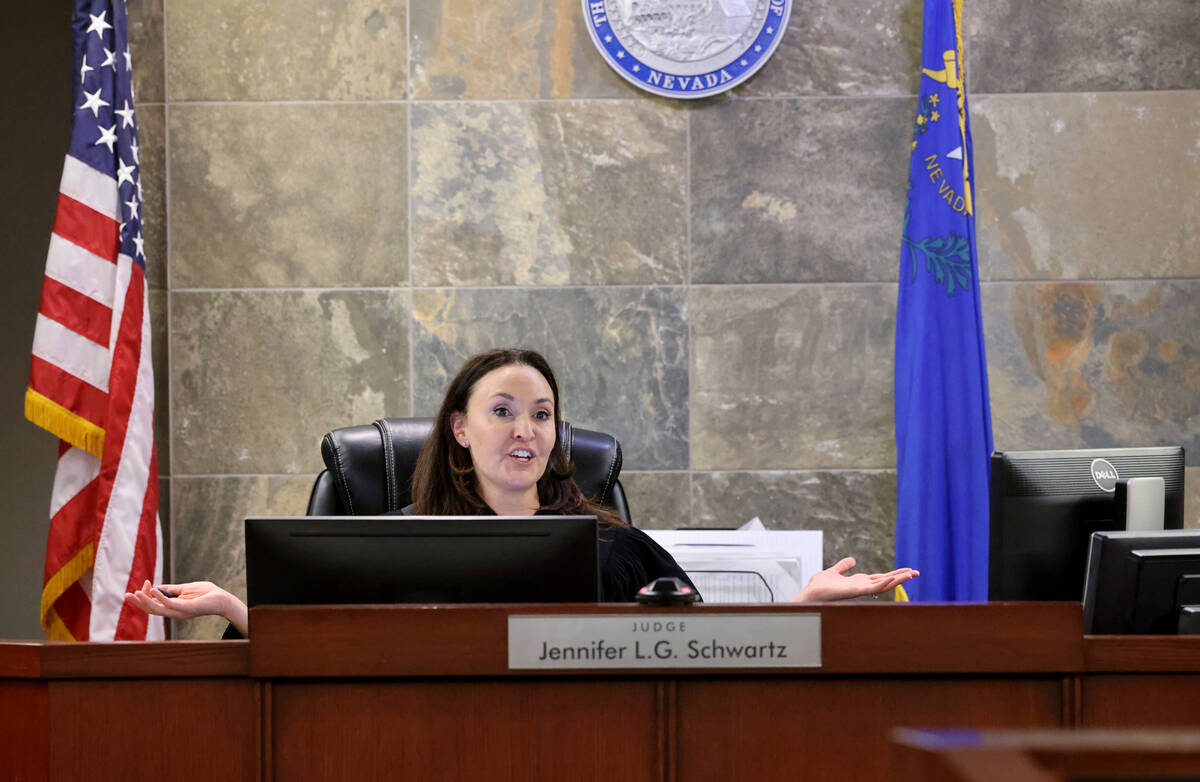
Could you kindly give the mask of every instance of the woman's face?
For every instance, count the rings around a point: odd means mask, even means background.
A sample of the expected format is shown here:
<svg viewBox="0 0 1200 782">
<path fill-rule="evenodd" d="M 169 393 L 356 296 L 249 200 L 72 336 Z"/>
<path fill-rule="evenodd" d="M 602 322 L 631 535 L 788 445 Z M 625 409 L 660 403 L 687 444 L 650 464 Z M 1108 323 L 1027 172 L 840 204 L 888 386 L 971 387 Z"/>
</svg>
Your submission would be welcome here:
<svg viewBox="0 0 1200 782">
<path fill-rule="evenodd" d="M 547 380 L 534 368 L 523 365 L 509 365 L 491 371 L 477 381 L 468 400 L 466 411 L 451 414 L 451 428 L 459 446 L 468 448 L 474 465 L 482 497 L 494 510 L 498 501 L 507 504 L 520 498 L 531 512 L 539 506 L 536 484 L 544 472 L 556 438 L 553 395 Z"/>
</svg>

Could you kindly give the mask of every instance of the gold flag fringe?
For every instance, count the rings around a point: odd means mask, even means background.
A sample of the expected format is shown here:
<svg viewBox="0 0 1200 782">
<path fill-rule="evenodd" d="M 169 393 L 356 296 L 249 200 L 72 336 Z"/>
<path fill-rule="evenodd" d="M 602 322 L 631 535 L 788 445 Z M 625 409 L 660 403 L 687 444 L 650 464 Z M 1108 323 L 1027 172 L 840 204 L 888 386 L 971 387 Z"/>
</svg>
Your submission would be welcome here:
<svg viewBox="0 0 1200 782">
<path fill-rule="evenodd" d="M 30 388 L 25 392 L 25 417 L 36 425 L 47 430 L 61 439 L 89 453 L 97 458 L 102 458 L 105 434 L 105 430 L 92 422 L 74 413 L 50 399 Z"/>
<path fill-rule="evenodd" d="M 94 564 L 95 544 L 89 542 L 47 581 L 43 589 L 41 600 L 41 622 L 48 639 L 59 641 L 72 641 L 76 640 L 54 609 L 54 604 L 70 586 L 81 578 Z"/>
</svg>

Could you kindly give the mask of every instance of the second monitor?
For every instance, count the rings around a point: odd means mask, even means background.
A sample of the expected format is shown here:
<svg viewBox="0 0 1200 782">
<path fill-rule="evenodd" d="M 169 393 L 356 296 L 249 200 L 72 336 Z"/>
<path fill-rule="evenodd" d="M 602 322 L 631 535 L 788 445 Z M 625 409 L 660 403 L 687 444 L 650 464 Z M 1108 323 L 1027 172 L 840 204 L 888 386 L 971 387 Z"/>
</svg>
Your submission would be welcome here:
<svg viewBox="0 0 1200 782">
<path fill-rule="evenodd" d="M 1084 634 L 1156 634 L 1197 633 L 1192 616 L 1200 607 L 1200 530 L 1105 532 L 1093 536 L 1090 544 L 1084 598 Z"/>
</svg>

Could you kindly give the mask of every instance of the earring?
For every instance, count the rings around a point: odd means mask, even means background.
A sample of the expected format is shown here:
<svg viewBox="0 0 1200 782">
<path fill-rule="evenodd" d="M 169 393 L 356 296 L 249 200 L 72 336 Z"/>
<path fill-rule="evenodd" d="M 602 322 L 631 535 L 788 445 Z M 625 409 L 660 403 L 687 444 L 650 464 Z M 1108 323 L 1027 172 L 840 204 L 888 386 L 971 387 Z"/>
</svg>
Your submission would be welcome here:
<svg viewBox="0 0 1200 782">
<path fill-rule="evenodd" d="M 460 445 L 464 448 L 469 448 L 469 444 L 466 438 L 460 438 L 459 441 Z"/>
</svg>

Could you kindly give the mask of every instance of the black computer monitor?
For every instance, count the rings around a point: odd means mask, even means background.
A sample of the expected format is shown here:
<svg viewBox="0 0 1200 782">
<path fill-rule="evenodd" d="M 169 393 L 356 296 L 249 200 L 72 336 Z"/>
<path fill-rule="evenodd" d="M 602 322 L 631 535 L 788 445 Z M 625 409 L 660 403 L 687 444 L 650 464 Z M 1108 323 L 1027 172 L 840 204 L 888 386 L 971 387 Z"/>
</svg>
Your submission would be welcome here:
<svg viewBox="0 0 1200 782">
<path fill-rule="evenodd" d="M 1092 538 L 1089 550 L 1084 599 L 1084 633 L 1089 634 L 1176 634 L 1183 607 L 1200 605 L 1200 530 L 1181 531 L 1131 532 L 1125 531 L 1096 533 Z"/>
<path fill-rule="evenodd" d="M 1123 512 L 1119 512 L 1113 500 L 1116 480 L 1143 477 L 1163 477 L 1165 490 L 1164 529 L 1180 529 L 1183 525 L 1184 485 L 1184 451 L 1177 447 L 995 452 L 991 457 L 990 502 L 989 600 L 1081 600 L 1088 545 L 1092 532 L 1123 528 Z"/>
<path fill-rule="evenodd" d="M 459 517 L 380 516 L 376 517 L 317 517 L 247 518 L 245 524 L 248 605 L 287 604 L 594 602 L 598 601 L 597 524 L 595 516 Z"/>
</svg>

